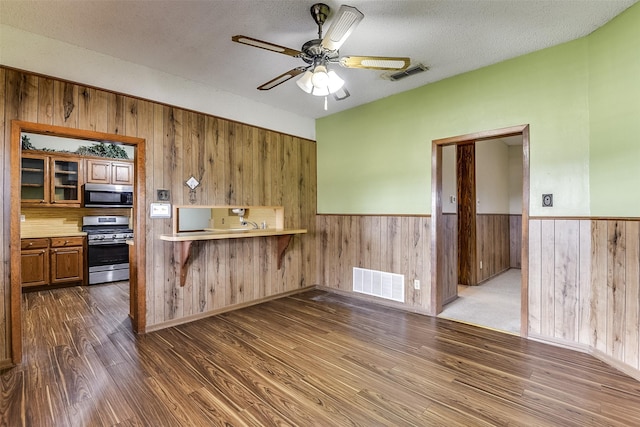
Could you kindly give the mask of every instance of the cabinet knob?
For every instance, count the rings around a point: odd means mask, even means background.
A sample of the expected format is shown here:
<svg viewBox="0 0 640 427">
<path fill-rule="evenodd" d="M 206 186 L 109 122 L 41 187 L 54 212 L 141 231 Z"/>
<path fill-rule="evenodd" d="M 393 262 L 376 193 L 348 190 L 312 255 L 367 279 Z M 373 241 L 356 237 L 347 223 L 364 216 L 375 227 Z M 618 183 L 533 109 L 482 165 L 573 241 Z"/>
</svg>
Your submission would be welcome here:
<svg viewBox="0 0 640 427">
<path fill-rule="evenodd" d="M 33 242 L 29 242 L 28 245 L 28 246 L 32 246 L 33 244 Z"/>
<path fill-rule="evenodd" d="M 65 243 L 65 245 L 69 243 L 68 239 L 67 241 L 66 239 L 64 245 Z"/>
<path fill-rule="evenodd" d="M 45 200 L 41 200 L 40 203 L 45 203 Z"/>
</svg>

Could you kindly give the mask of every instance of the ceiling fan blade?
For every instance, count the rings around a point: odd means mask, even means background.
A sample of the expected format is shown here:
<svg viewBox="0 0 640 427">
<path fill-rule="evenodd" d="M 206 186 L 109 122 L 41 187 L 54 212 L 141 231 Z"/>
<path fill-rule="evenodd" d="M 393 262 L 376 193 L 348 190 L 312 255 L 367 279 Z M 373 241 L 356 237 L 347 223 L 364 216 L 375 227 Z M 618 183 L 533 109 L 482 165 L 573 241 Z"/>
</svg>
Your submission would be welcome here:
<svg viewBox="0 0 640 427">
<path fill-rule="evenodd" d="M 365 17 L 359 10 L 354 7 L 342 5 L 339 9 L 324 37 L 321 44 L 325 49 L 333 51 L 339 49 L 360 22 Z"/>
<path fill-rule="evenodd" d="M 267 50 L 278 53 L 284 54 L 289 56 L 296 57 L 300 56 L 302 52 L 298 50 L 285 47 L 281 46 L 268 42 L 245 36 L 241 35 L 236 35 L 232 37 L 232 41 L 243 44 Z"/>
<path fill-rule="evenodd" d="M 261 90 L 269 90 L 281 84 L 302 73 L 306 71 L 307 67 L 296 67 L 263 84 L 256 89 Z"/>
<path fill-rule="evenodd" d="M 410 64 L 410 58 L 404 57 L 385 57 L 363 56 L 344 56 L 339 59 L 340 65 L 346 68 L 358 68 L 380 70 L 401 70 L 407 68 Z"/>
</svg>

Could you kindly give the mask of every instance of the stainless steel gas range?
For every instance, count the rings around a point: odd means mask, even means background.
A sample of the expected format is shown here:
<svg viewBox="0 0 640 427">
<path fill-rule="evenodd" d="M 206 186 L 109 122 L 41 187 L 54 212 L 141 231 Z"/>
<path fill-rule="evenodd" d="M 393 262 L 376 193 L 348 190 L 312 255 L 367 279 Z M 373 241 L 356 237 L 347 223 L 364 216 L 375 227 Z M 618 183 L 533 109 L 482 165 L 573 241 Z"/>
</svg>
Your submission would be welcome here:
<svg viewBox="0 0 640 427">
<path fill-rule="evenodd" d="M 87 233 L 87 253 L 89 277 L 88 285 L 111 282 L 129 280 L 129 261 L 127 240 L 133 238 L 133 231 L 130 227 L 128 216 L 88 216 L 83 218 L 83 225 L 82 230 Z"/>
</svg>

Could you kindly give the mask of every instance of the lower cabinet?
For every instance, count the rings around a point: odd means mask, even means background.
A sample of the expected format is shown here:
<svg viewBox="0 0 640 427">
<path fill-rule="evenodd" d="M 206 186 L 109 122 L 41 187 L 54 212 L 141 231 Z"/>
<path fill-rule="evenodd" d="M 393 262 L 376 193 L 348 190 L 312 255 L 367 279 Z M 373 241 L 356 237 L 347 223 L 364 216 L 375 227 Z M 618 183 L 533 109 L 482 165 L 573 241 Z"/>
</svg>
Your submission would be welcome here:
<svg viewBox="0 0 640 427">
<path fill-rule="evenodd" d="M 43 238 L 41 239 L 22 239 L 21 244 L 21 275 L 23 287 L 45 285 L 49 283 L 49 238 Z"/>
<path fill-rule="evenodd" d="M 84 237 L 57 237 L 53 238 L 21 239 L 21 266 L 22 286 L 24 287 L 84 282 Z"/>
</svg>

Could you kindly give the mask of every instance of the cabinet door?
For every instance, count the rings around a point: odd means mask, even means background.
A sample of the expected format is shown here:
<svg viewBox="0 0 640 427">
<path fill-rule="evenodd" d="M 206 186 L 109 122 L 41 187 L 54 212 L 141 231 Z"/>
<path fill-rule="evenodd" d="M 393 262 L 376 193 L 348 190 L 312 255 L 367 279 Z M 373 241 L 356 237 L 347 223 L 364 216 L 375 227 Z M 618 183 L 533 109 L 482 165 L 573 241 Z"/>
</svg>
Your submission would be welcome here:
<svg viewBox="0 0 640 427">
<path fill-rule="evenodd" d="M 87 173 L 86 180 L 87 183 L 98 183 L 107 184 L 111 183 L 111 162 L 102 160 L 94 159 L 87 159 L 86 162 Z"/>
<path fill-rule="evenodd" d="M 21 202 L 24 204 L 44 204 L 49 202 L 49 166 L 48 157 L 36 155 L 22 155 L 21 162 Z"/>
<path fill-rule="evenodd" d="M 116 162 L 112 162 L 112 175 L 111 184 L 128 185 L 133 185 L 134 181 L 133 176 L 133 163 Z"/>
<path fill-rule="evenodd" d="M 77 247 L 54 248 L 50 249 L 51 257 L 51 283 L 54 284 L 74 282 L 81 282 L 84 280 L 83 255 L 83 247 L 79 246 Z"/>
<path fill-rule="evenodd" d="M 80 187 L 82 183 L 80 178 L 82 171 L 82 164 L 79 159 L 61 158 L 52 157 L 50 166 L 51 170 L 51 203 L 58 204 L 74 204 L 79 206 L 81 201 L 81 196 Z"/>
<path fill-rule="evenodd" d="M 49 249 L 34 249 L 32 250 L 23 250 L 21 253 L 21 282 L 23 287 L 35 286 L 48 284 L 49 258 Z"/>
</svg>

